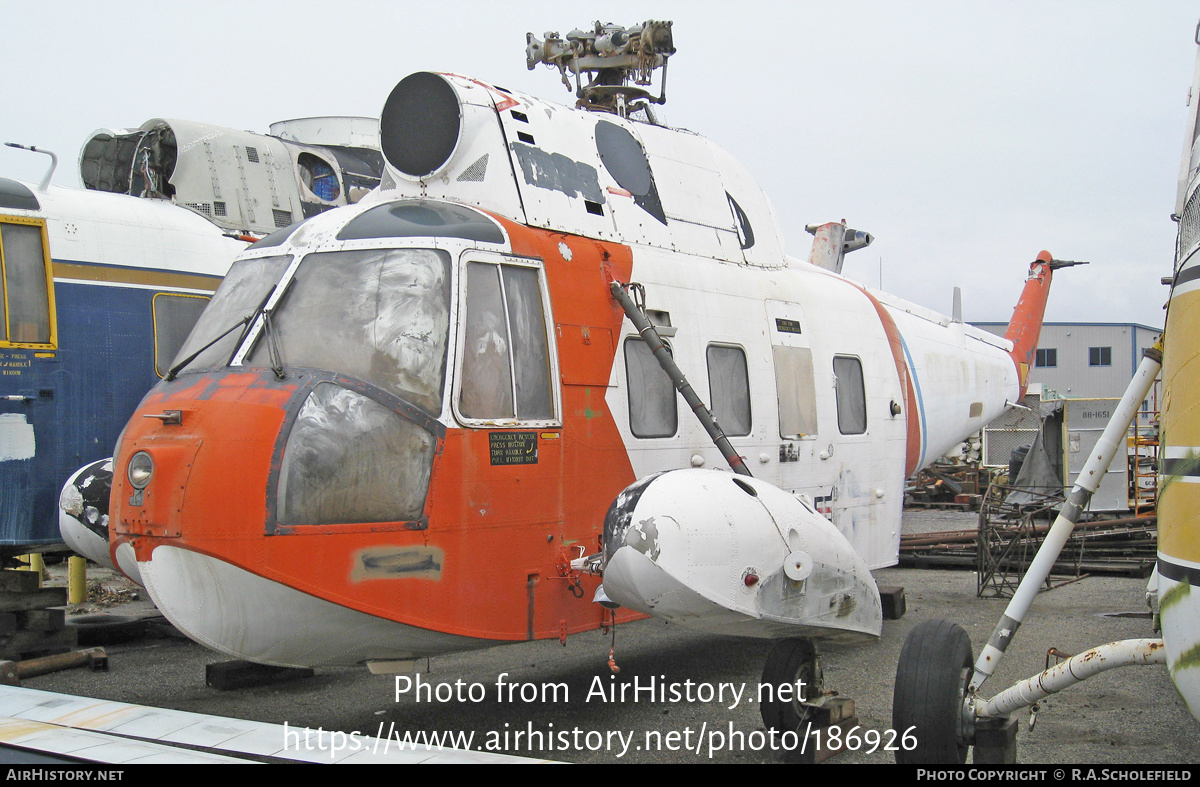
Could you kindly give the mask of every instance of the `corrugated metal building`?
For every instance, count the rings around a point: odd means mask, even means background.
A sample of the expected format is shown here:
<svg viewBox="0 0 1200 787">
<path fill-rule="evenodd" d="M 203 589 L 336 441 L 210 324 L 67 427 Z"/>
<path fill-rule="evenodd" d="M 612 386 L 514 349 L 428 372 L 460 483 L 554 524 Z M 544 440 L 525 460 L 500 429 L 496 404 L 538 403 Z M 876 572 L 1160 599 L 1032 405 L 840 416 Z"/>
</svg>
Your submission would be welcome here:
<svg viewBox="0 0 1200 787">
<path fill-rule="evenodd" d="M 1030 381 L 1043 384 L 1065 398 L 1120 398 L 1138 366 L 1144 349 L 1152 346 L 1163 329 L 1132 323 L 1081 323 L 1049 322 L 1043 324 L 1038 347 L 1035 368 L 1031 370 Z M 981 329 L 1002 336 L 1007 327 L 1005 323 L 977 322 L 972 324 Z"/>
</svg>

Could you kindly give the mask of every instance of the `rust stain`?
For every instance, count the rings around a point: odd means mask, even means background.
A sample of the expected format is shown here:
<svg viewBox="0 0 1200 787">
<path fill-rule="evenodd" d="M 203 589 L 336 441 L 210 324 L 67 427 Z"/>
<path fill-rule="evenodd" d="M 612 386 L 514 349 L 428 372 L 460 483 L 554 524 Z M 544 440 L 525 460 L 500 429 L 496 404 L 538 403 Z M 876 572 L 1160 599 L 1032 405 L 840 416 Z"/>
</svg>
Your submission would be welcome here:
<svg viewBox="0 0 1200 787">
<path fill-rule="evenodd" d="M 21 740 L 29 736 L 50 730 L 59 729 L 54 725 L 40 722 L 17 719 L 2 719 L 0 723 L 0 740 L 12 742 Z"/>
<path fill-rule="evenodd" d="M 79 727 L 91 729 L 97 729 L 103 726 L 117 726 L 111 722 L 121 723 L 141 714 L 140 709 L 113 703 L 106 702 L 84 708 L 75 710 L 53 719 L 52 723 L 73 727 Z"/>
</svg>

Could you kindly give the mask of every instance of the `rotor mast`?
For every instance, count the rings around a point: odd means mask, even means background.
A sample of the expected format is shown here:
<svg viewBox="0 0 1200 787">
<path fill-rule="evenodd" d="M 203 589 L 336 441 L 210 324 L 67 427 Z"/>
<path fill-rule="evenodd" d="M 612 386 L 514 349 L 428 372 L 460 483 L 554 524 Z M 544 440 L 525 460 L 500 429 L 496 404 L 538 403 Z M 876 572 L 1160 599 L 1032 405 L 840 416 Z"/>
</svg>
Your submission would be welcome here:
<svg viewBox="0 0 1200 787">
<path fill-rule="evenodd" d="M 676 51 L 673 45 L 672 22 L 651 20 L 627 28 L 597 21 L 591 31 L 573 30 L 561 38 L 557 32 L 545 32 L 545 40 L 539 40 L 533 33 L 527 33 L 527 67 L 531 70 L 540 63 L 557 68 L 567 89 L 573 89 L 567 72 L 574 75 L 574 88 L 579 108 L 609 112 L 625 117 L 632 111 L 643 109 L 654 123 L 650 104 L 665 104 L 667 59 Z M 658 97 L 651 93 L 653 72 L 662 68 Z"/>
</svg>

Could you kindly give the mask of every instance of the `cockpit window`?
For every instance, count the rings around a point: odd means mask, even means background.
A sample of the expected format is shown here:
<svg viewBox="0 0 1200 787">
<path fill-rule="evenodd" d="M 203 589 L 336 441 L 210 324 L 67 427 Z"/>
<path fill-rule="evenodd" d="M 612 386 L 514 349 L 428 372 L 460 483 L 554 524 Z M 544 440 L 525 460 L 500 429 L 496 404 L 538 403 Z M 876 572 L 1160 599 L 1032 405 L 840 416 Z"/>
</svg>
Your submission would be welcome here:
<svg viewBox="0 0 1200 787">
<path fill-rule="evenodd" d="M 316 525 L 366 522 L 412 522 L 422 518 L 437 439 L 430 433 L 372 399 L 328 382 L 317 385 L 303 404 L 290 431 L 281 464 L 277 503 L 278 521 L 288 525 Z"/>
<path fill-rule="evenodd" d="M 228 363 L 243 334 L 243 330 L 230 330 L 240 321 L 252 316 L 282 276 L 292 258 L 288 255 L 240 260 L 235 262 L 224 279 L 175 359 L 174 366 L 203 348 L 199 355 L 181 371 L 199 371 L 221 367 Z"/>
<path fill-rule="evenodd" d="M 551 379 L 550 351 L 539 269 L 525 265 L 472 262 L 466 266 L 466 289 L 462 377 L 459 407 L 460 414 L 468 419 L 545 421 L 555 418 L 554 395 Z"/>
<path fill-rule="evenodd" d="M 370 383 L 436 416 L 441 410 L 449 329 L 450 257 L 445 251 L 426 249 L 376 249 L 313 253 L 303 258 L 272 316 L 272 329 L 276 332 L 283 365 L 329 370 Z M 263 332 L 246 360 L 248 366 L 271 366 L 268 337 Z"/>
</svg>

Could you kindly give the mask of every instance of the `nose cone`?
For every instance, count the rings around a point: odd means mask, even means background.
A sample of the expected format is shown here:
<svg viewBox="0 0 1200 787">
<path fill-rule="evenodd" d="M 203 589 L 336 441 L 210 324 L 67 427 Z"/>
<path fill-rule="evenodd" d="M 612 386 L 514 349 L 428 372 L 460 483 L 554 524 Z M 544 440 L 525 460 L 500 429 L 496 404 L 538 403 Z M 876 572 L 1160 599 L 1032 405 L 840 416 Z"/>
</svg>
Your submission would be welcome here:
<svg viewBox="0 0 1200 787">
<path fill-rule="evenodd" d="M 604 589 L 613 602 L 702 631 L 766 638 L 803 637 L 856 641 L 878 637 L 883 622 L 877 586 L 864 561 L 832 524 L 789 493 L 760 480 L 709 470 L 678 470 L 641 480 L 617 497 L 606 519 Z"/>
</svg>

